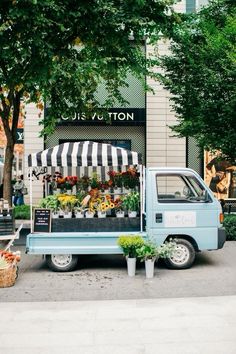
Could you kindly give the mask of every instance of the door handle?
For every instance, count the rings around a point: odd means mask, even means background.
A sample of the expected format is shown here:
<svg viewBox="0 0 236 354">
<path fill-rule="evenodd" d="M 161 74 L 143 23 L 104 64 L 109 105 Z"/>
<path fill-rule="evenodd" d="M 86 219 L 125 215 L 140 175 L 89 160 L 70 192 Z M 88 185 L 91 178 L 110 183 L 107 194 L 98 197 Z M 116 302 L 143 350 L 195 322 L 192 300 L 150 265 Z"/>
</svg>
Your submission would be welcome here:
<svg viewBox="0 0 236 354">
<path fill-rule="evenodd" d="M 156 223 L 162 223 L 163 219 L 163 217 L 162 213 L 156 213 Z"/>
</svg>

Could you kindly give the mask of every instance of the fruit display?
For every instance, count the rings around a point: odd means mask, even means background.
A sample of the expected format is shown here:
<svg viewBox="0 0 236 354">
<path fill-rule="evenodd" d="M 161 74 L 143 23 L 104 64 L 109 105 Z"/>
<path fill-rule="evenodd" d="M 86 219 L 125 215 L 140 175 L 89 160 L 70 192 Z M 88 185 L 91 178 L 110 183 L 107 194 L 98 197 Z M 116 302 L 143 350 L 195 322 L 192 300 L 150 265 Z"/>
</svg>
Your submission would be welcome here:
<svg viewBox="0 0 236 354">
<path fill-rule="evenodd" d="M 20 261 L 21 257 L 20 251 L 13 252 L 2 250 L 0 250 L 0 269 L 6 269 L 15 265 Z"/>
</svg>

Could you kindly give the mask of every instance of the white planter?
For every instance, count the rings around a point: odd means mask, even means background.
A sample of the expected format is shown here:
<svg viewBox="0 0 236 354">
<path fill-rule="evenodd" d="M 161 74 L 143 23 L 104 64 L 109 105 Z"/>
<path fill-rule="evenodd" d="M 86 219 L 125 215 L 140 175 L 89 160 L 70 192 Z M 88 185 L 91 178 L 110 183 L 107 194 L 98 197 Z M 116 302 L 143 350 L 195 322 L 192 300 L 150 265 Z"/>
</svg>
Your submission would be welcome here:
<svg viewBox="0 0 236 354">
<path fill-rule="evenodd" d="M 59 217 L 63 217 L 64 219 L 65 212 L 61 210 L 59 212 Z"/>
<path fill-rule="evenodd" d="M 145 260 L 145 264 L 146 278 L 153 278 L 154 276 L 154 270 L 155 260 L 147 259 L 149 260 Z"/>
<path fill-rule="evenodd" d="M 85 212 L 87 213 L 85 214 L 86 218 L 93 218 L 94 217 L 94 213 Z"/>
<path fill-rule="evenodd" d="M 126 194 L 127 194 L 131 192 L 131 189 L 129 188 L 123 188 L 123 193 Z"/>
<path fill-rule="evenodd" d="M 98 218 L 106 218 L 106 212 L 100 211 L 97 212 Z"/>
<path fill-rule="evenodd" d="M 116 215 L 117 218 L 123 218 L 125 215 L 124 211 L 120 212 L 117 212 Z"/>
<path fill-rule="evenodd" d="M 67 212 L 69 213 L 64 213 L 64 218 L 72 218 L 72 212 Z"/>
<path fill-rule="evenodd" d="M 136 268 L 136 258 L 131 258 L 127 257 L 127 264 L 128 276 L 133 277 L 135 276 Z"/>
<path fill-rule="evenodd" d="M 66 194 L 71 195 L 72 195 L 72 190 L 66 190 Z"/>
<path fill-rule="evenodd" d="M 61 189 L 59 188 L 56 189 L 56 194 L 61 194 Z"/>
<path fill-rule="evenodd" d="M 84 218 L 84 213 L 82 212 L 76 212 L 75 215 L 76 218 Z"/>
<path fill-rule="evenodd" d="M 114 188 L 114 194 L 121 194 L 122 190 L 121 187 L 117 187 L 119 188 Z"/>
<path fill-rule="evenodd" d="M 52 213 L 52 218 L 55 219 L 59 218 L 59 213 Z"/>
<path fill-rule="evenodd" d="M 103 193 L 106 194 L 110 194 L 109 189 L 105 189 Z"/>
<path fill-rule="evenodd" d="M 76 185 L 72 187 L 72 194 L 75 195 L 76 195 L 77 191 L 77 189 Z"/>
<path fill-rule="evenodd" d="M 128 217 L 132 218 L 137 217 L 137 211 L 129 211 L 128 213 Z"/>
</svg>

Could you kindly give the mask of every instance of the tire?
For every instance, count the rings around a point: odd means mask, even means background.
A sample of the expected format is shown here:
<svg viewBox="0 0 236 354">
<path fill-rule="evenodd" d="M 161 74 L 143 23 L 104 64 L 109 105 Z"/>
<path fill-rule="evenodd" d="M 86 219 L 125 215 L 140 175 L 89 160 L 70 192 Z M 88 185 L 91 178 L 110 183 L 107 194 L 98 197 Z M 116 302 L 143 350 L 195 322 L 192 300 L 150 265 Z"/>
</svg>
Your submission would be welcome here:
<svg viewBox="0 0 236 354">
<path fill-rule="evenodd" d="M 74 270 L 76 268 L 78 261 L 78 257 L 77 255 L 65 254 L 53 254 L 51 255 L 46 255 L 46 262 L 49 268 L 54 271 L 57 272 L 66 272 Z"/>
<path fill-rule="evenodd" d="M 196 254 L 195 250 L 193 246 L 190 242 L 185 239 L 174 239 L 177 244 L 177 248 L 173 255 L 169 258 L 166 258 L 165 261 L 166 266 L 171 269 L 186 269 L 191 267 L 195 260 Z"/>
</svg>

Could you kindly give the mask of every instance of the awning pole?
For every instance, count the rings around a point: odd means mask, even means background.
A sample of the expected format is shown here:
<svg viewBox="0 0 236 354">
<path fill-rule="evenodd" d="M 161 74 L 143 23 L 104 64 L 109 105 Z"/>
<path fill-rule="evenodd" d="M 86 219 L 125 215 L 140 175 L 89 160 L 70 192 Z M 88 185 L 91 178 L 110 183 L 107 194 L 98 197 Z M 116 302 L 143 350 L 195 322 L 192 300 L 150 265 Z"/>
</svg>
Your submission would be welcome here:
<svg viewBox="0 0 236 354">
<path fill-rule="evenodd" d="M 144 166 L 140 165 L 140 231 L 143 232 L 143 167 Z"/>
<path fill-rule="evenodd" d="M 146 215 L 145 205 L 146 193 L 146 169 L 147 168 L 143 167 L 143 194 L 142 201 L 143 199 L 142 208 L 142 214 L 145 215 Z"/>
<path fill-rule="evenodd" d="M 32 167 L 30 167 L 30 212 L 31 228 L 31 234 L 33 231 L 33 207 L 32 203 L 33 205 L 32 192 Z"/>
</svg>

